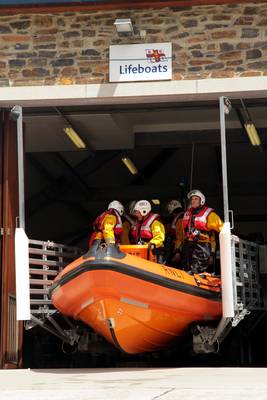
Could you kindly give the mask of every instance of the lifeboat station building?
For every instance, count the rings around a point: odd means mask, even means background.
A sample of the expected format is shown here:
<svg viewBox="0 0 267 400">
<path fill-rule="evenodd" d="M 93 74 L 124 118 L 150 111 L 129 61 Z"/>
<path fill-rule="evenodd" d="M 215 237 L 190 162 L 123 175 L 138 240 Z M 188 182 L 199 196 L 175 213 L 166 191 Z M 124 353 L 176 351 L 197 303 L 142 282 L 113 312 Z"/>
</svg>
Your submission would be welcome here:
<svg viewBox="0 0 267 400">
<path fill-rule="evenodd" d="M 128 366 L 189 366 L 190 362 L 201 365 L 266 366 L 267 352 L 264 343 L 267 330 L 266 306 L 267 286 L 267 152 L 267 2 L 194 0 L 162 0 L 104 1 L 0 0 L 0 148 L 1 194 L 0 307 L 0 368 L 35 368 Z M 213 208 L 230 227 L 231 247 L 228 259 L 218 252 L 218 259 L 231 269 L 224 273 L 223 294 L 224 314 L 212 333 L 199 326 L 192 344 L 199 354 L 191 361 L 186 355 L 186 348 L 177 355 L 177 348 L 164 353 L 127 356 L 95 332 L 63 316 L 52 306 L 48 288 L 62 268 L 87 251 L 93 222 L 107 207 L 112 200 L 119 200 L 127 207 L 132 200 L 146 199 L 152 203 L 154 211 L 166 215 L 166 202 L 174 198 L 184 202 L 189 189 L 199 189 L 205 194 L 208 206 Z M 210 359 L 208 345 L 219 343 Z"/>
</svg>

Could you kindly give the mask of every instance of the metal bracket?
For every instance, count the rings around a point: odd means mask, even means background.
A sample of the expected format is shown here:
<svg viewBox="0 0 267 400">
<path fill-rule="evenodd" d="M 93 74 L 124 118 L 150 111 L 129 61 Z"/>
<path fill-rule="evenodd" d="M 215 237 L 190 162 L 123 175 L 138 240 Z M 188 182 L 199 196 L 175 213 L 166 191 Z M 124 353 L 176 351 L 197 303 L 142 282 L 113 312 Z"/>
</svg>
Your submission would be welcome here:
<svg viewBox="0 0 267 400">
<path fill-rule="evenodd" d="M 243 320 L 245 317 L 245 316 L 250 314 L 250 311 L 246 310 L 248 309 L 243 309 L 241 312 L 241 313 L 235 315 L 231 322 L 232 326 L 235 327 L 239 324 L 239 322 Z"/>
<path fill-rule="evenodd" d="M 72 347 L 76 343 L 78 343 L 80 336 L 76 331 L 76 329 L 63 330 L 59 325 L 53 318 L 52 316 L 44 320 L 38 318 L 33 315 L 31 315 L 31 320 L 26 329 L 31 329 L 33 326 L 38 325 L 53 335 L 57 337 L 63 341 L 65 343 L 69 343 Z M 47 325 L 49 321 L 51 325 Z"/>
<path fill-rule="evenodd" d="M 215 329 L 213 327 L 207 326 L 201 326 L 197 325 L 192 328 L 193 338 L 193 351 L 197 354 L 201 354 L 214 353 L 218 352 L 219 348 L 219 341 L 212 342 L 212 338 L 213 338 L 215 333 Z"/>
</svg>

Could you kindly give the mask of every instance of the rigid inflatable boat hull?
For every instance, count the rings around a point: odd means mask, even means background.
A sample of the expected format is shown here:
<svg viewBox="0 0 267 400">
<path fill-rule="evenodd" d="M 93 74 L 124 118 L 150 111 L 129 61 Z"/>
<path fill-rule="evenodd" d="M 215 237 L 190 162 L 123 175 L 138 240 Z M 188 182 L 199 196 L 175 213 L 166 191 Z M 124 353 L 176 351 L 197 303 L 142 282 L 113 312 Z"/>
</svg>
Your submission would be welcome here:
<svg viewBox="0 0 267 400">
<path fill-rule="evenodd" d="M 75 261 L 64 269 L 56 279 L 51 291 L 52 303 L 62 313 L 84 322 L 120 349 L 128 353 L 139 353 L 159 350 L 168 346 L 186 331 L 193 322 L 208 321 L 219 319 L 221 315 L 221 306 L 220 287 L 218 279 L 209 277 L 200 281 L 201 277 L 191 276 L 183 271 L 161 265 L 129 255 L 125 255 L 121 258 L 113 257 L 108 255 L 92 257 L 90 253 Z"/>
</svg>

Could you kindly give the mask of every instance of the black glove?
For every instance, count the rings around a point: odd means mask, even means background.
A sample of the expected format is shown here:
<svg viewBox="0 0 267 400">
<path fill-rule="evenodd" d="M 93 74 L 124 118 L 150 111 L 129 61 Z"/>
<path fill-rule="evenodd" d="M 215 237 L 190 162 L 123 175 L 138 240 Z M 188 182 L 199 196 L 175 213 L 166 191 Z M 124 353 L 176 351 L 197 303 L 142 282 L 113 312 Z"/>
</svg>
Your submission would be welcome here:
<svg viewBox="0 0 267 400">
<path fill-rule="evenodd" d="M 152 250 L 153 255 L 154 253 L 155 245 L 149 242 L 148 245 L 147 257 L 148 261 L 150 258 L 150 254 Z"/>
<path fill-rule="evenodd" d="M 213 265 L 214 261 L 214 254 L 211 254 L 208 259 L 208 264 L 209 266 Z"/>
<path fill-rule="evenodd" d="M 174 265 L 178 264 L 180 262 L 181 258 L 181 254 L 179 250 L 177 249 L 174 254 L 171 260 L 171 264 Z"/>
</svg>

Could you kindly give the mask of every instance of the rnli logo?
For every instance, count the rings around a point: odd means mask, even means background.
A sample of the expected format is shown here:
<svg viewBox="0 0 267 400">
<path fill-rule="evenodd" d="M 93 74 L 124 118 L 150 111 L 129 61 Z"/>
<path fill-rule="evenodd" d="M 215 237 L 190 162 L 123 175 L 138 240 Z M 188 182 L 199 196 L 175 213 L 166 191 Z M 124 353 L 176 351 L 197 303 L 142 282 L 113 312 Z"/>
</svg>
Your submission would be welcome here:
<svg viewBox="0 0 267 400">
<path fill-rule="evenodd" d="M 165 54 L 162 50 L 148 49 L 146 51 L 146 58 L 148 62 L 153 63 L 163 62 L 167 61 L 167 58 Z"/>
</svg>

